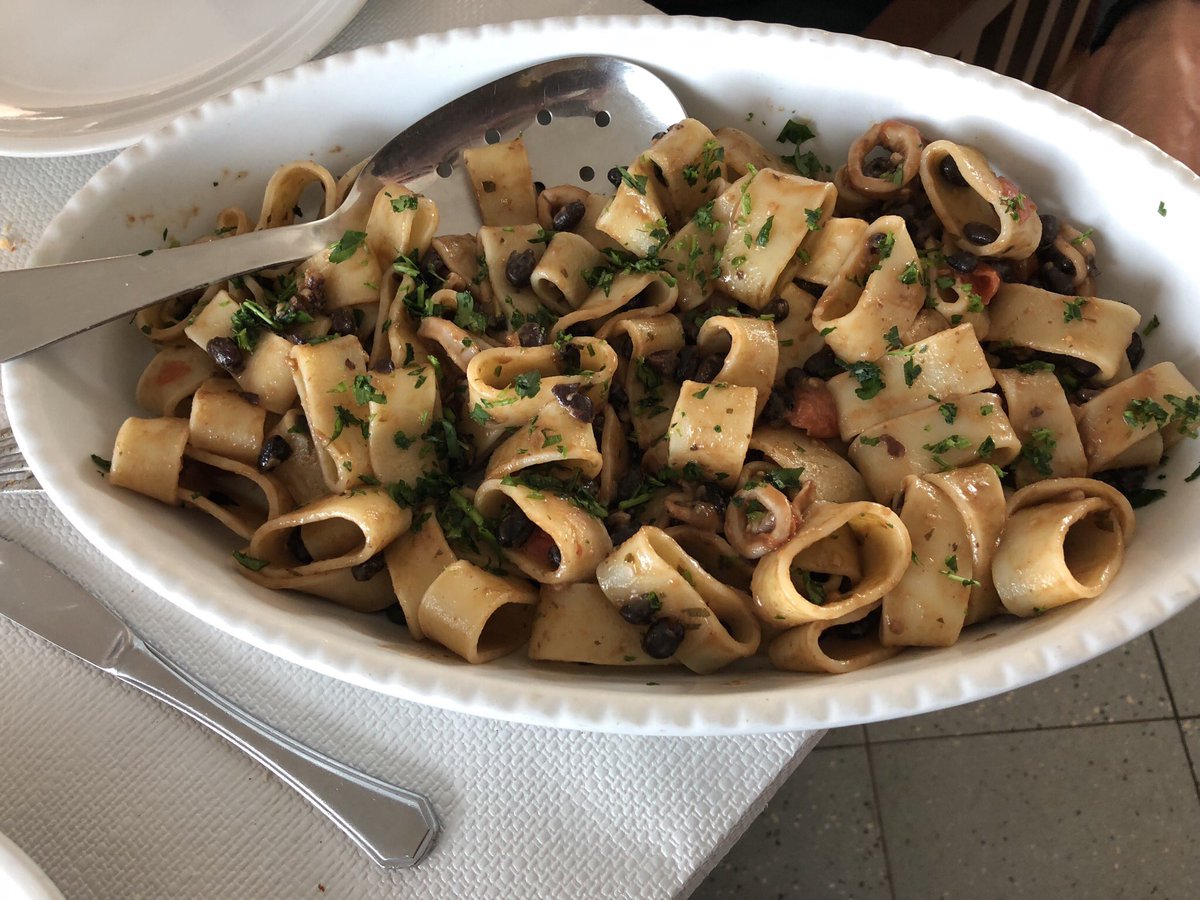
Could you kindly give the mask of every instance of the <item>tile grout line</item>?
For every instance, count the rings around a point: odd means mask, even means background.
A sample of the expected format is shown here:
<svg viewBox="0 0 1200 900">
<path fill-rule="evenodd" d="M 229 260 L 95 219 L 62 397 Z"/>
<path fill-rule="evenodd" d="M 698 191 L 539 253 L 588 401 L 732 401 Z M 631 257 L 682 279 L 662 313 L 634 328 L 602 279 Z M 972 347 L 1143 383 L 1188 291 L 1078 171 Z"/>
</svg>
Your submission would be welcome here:
<svg viewBox="0 0 1200 900">
<path fill-rule="evenodd" d="M 874 739 L 875 745 L 930 741 L 949 739 L 966 739 L 975 737 L 1062 731 L 1076 729 L 1178 721 L 1177 716 L 1171 715 L 1137 719 L 1127 719 L 1099 722 L 1083 722 L 1064 725 L 1042 726 L 927 735 Z"/>
<path fill-rule="evenodd" d="M 1198 802 L 1200 802 L 1200 777 L 1197 773 L 1197 767 L 1192 757 L 1178 709 L 1162 655 L 1155 635 L 1152 630 L 1149 634 L 1158 663 L 1178 731 L 1183 750 L 1191 772 Z"/>
<path fill-rule="evenodd" d="M 887 843 L 883 821 L 881 804 L 873 757 L 871 742 L 865 726 L 863 732 L 863 747 L 865 751 L 874 804 L 875 816 L 879 830 L 881 851 L 884 860 L 890 900 L 897 900 L 895 881 Z"/>
</svg>

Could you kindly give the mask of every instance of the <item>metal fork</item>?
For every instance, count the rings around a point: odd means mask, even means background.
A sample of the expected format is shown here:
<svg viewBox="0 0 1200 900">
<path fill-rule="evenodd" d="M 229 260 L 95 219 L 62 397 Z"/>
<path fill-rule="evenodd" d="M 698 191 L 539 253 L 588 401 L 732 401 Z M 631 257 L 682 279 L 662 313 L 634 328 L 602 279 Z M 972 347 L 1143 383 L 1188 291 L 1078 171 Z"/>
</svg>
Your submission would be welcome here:
<svg viewBox="0 0 1200 900">
<path fill-rule="evenodd" d="M 6 427 L 0 430 L 0 492 L 38 490 L 39 486 L 21 452 L 11 428 Z"/>
</svg>

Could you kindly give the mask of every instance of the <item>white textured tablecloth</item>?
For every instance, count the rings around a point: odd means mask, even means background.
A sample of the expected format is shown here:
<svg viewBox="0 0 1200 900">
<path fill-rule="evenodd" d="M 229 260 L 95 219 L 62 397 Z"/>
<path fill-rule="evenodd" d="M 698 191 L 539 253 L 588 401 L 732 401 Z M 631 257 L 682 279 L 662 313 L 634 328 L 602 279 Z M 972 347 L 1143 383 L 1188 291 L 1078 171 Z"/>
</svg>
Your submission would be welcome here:
<svg viewBox="0 0 1200 900">
<path fill-rule="evenodd" d="M 152 643 L 210 686 L 297 739 L 370 773 L 429 795 L 445 827 L 439 844 L 420 868 L 393 873 L 381 872 L 335 828 L 280 782 L 200 726 L 0 619 L 0 831 L 8 835 L 48 872 L 69 899 L 81 898 L 665 897 L 688 893 L 728 848 L 820 736 L 815 732 L 739 738 L 677 739 L 588 734 L 501 723 L 422 707 L 338 682 L 279 660 L 200 623 L 149 592 L 94 551 L 39 492 L 0 495 L 0 534 L 49 556 L 122 614 Z M 648 11 L 638 0 L 532 0 L 423 3 L 373 0 L 321 55 L 449 27 L 559 14 Z M 0 158 L 0 236 L 0 269 L 22 266 L 51 216 L 112 154 L 32 161 Z M 22 591 L 22 584 L 3 583 L 0 591 Z"/>
</svg>

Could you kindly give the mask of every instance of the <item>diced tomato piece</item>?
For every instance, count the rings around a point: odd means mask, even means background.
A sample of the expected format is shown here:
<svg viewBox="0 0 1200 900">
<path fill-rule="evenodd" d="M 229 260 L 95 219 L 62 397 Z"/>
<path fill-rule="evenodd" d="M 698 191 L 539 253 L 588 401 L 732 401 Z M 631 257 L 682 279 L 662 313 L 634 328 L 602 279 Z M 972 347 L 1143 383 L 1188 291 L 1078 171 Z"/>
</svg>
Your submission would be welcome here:
<svg viewBox="0 0 1200 900">
<path fill-rule="evenodd" d="M 816 438 L 825 439 L 837 437 L 839 433 L 837 407 L 833 396 L 826 385 L 818 379 L 807 379 L 802 383 L 796 386 L 793 393 L 793 408 L 787 416 L 789 423 Z"/>
<path fill-rule="evenodd" d="M 1001 283 L 1000 275 L 995 268 L 984 263 L 979 263 L 972 272 L 957 276 L 962 280 L 968 282 L 979 296 L 985 305 L 994 297 Z"/>
<path fill-rule="evenodd" d="M 550 568 L 557 568 L 558 564 L 551 561 L 551 551 L 557 549 L 557 545 L 547 532 L 539 528 L 535 530 L 526 542 L 522 545 L 521 550 L 534 560 L 544 564 Z"/>
</svg>

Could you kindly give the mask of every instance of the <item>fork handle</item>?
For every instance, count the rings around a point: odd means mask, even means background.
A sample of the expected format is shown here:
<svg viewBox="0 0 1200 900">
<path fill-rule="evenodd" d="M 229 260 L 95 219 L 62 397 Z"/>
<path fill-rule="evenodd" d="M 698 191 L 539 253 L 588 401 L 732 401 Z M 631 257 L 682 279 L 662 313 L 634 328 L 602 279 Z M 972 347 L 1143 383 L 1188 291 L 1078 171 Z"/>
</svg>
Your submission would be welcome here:
<svg viewBox="0 0 1200 900">
<path fill-rule="evenodd" d="M 249 233 L 235 237 L 137 254 L 23 269 L 0 273 L 0 310 L 8 321 L 21 324 L 0 329 L 0 362 L 132 313 L 155 302 L 204 285 L 269 266 L 295 261 L 310 256 L 342 234 L 332 218 L 310 223 Z"/>
<path fill-rule="evenodd" d="M 389 785 L 319 753 L 278 732 L 211 691 L 170 663 L 137 637 L 122 652 L 110 672 L 127 683 L 167 703 L 233 743 L 292 787 L 342 830 L 382 868 L 402 868 L 414 866 L 432 849 L 440 827 L 431 804 L 421 795 Z"/>
</svg>

